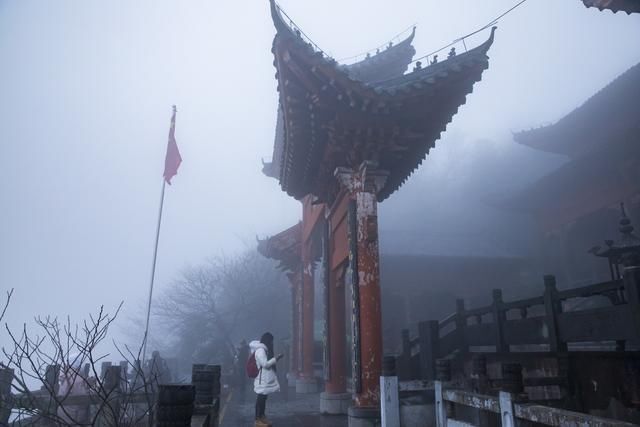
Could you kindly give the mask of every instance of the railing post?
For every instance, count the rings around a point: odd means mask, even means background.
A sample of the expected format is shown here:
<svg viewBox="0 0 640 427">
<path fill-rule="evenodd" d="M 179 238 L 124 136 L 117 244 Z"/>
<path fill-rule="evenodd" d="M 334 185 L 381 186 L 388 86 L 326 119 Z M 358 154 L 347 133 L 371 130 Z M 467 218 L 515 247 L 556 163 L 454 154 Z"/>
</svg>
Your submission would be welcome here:
<svg viewBox="0 0 640 427">
<path fill-rule="evenodd" d="M 0 426 L 8 425 L 12 409 L 13 403 L 11 397 L 11 389 L 14 373 L 13 369 L 1 367 L 0 370 Z"/>
<path fill-rule="evenodd" d="M 560 353 L 557 357 L 557 375 L 561 381 L 559 387 L 562 399 L 568 404 L 571 398 L 575 394 L 573 390 L 573 375 L 571 375 L 572 369 L 572 362 L 569 357 L 569 353 Z"/>
<path fill-rule="evenodd" d="M 126 391 L 124 390 L 128 390 L 128 369 L 129 365 L 127 361 L 120 361 L 119 363 L 121 379 L 121 390 Z"/>
<path fill-rule="evenodd" d="M 464 299 L 456 299 L 456 317 L 455 321 L 456 325 L 456 332 L 458 339 L 458 346 L 461 356 L 467 353 L 469 349 L 468 344 L 466 340 L 466 333 L 467 319 L 466 317 Z"/>
<path fill-rule="evenodd" d="M 558 292 L 556 286 L 556 280 L 554 275 L 545 275 L 544 280 L 545 290 L 544 295 L 545 313 L 545 317 L 549 340 L 550 352 L 562 352 L 567 350 L 567 344 L 562 342 L 559 332 L 558 321 L 558 317 L 562 310 L 562 306 L 561 302 L 558 298 Z"/>
<path fill-rule="evenodd" d="M 471 379 L 473 391 L 480 394 L 486 394 L 489 390 L 489 382 L 487 372 L 487 363 L 486 356 L 479 354 L 475 354 L 472 358 L 472 368 Z M 476 417 L 473 424 L 479 427 L 487 427 L 492 425 L 490 416 L 488 412 L 480 408 L 476 408 Z"/>
<path fill-rule="evenodd" d="M 189 425 L 193 414 L 195 393 L 195 387 L 190 384 L 158 384 L 157 407 L 157 414 L 155 427 L 173 427 L 177 425 Z"/>
<path fill-rule="evenodd" d="M 499 394 L 499 400 L 501 424 L 502 427 L 516 427 L 515 418 L 513 405 L 513 401 L 511 393 L 500 391 Z"/>
<path fill-rule="evenodd" d="M 382 375 L 380 378 L 380 391 L 381 397 L 380 402 L 381 408 L 381 427 L 400 427 L 400 407 L 399 402 L 398 379 L 396 374 L 395 357 L 391 356 L 387 356 L 383 357 Z"/>
<path fill-rule="evenodd" d="M 404 329 L 401 331 L 402 349 L 402 355 L 410 358 L 411 352 L 410 333 L 408 329 Z"/>
<path fill-rule="evenodd" d="M 192 377 L 191 382 L 194 386 L 195 392 L 194 403 L 197 405 L 211 405 L 213 401 L 213 381 L 214 373 L 210 365 L 202 364 L 192 364 Z"/>
<path fill-rule="evenodd" d="M 217 426 L 220 403 L 220 394 L 221 388 L 220 384 L 221 370 L 221 365 L 206 365 L 194 364 L 192 367 L 192 382 L 195 392 L 194 401 L 195 405 L 194 414 L 199 415 L 207 415 L 206 426 Z"/>
<path fill-rule="evenodd" d="M 450 382 L 452 378 L 451 365 L 451 359 L 436 359 L 436 375 L 435 380 L 443 382 Z"/>
<path fill-rule="evenodd" d="M 110 365 L 105 367 L 104 377 L 103 381 L 104 393 L 102 397 L 105 401 L 106 404 L 102 406 L 102 411 L 101 418 L 103 425 L 114 426 L 119 425 L 120 421 L 121 403 L 121 387 L 122 379 L 121 368 L 119 365 L 113 366 Z M 104 412 L 106 409 L 107 413 Z"/>
<path fill-rule="evenodd" d="M 133 364 L 131 372 L 128 379 L 130 398 L 135 394 L 141 394 L 149 392 L 145 383 L 146 379 L 142 367 L 141 361 L 137 358 Z M 153 398 L 147 397 L 145 402 L 141 403 L 137 401 L 130 403 L 131 410 L 133 419 L 136 420 L 141 419 L 144 414 L 148 412 L 149 418 L 152 418 L 152 410 L 154 403 Z"/>
<path fill-rule="evenodd" d="M 640 267 L 636 266 L 624 268 L 623 273 L 624 286 L 626 291 L 631 311 L 634 324 L 633 326 L 636 334 L 636 339 L 640 340 Z"/>
<path fill-rule="evenodd" d="M 413 372 L 411 372 L 411 351 L 412 353 L 410 338 L 410 333 L 408 329 L 403 329 L 401 332 L 401 342 L 402 348 L 401 353 L 398 358 L 400 362 L 397 366 L 397 372 L 399 379 L 404 380 L 416 378 L 416 374 Z"/>
<path fill-rule="evenodd" d="M 112 364 L 112 363 L 107 361 L 101 363 L 100 378 L 104 381 L 106 377 L 108 369 Z"/>
<path fill-rule="evenodd" d="M 46 424 L 55 425 L 55 415 L 57 414 L 58 406 L 58 399 L 57 395 L 59 390 L 60 365 L 47 365 L 45 373 L 45 383 L 44 389 L 48 391 L 50 394 L 44 418 L 47 419 Z M 54 414 L 52 418 L 50 414 Z"/>
<path fill-rule="evenodd" d="M 492 308 L 495 331 L 496 353 L 502 353 L 509 352 L 509 345 L 505 342 L 504 333 L 504 325 L 506 321 L 506 314 L 503 307 L 502 290 L 500 289 L 493 289 L 492 295 L 493 299 Z"/>
<path fill-rule="evenodd" d="M 502 389 L 510 393 L 517 394 L 522 394 L 524 390 L 523 378 L 522 373 L 522 365 L 515 363 L 502 363 L 501 367 L 502 373 Z"/>
<path fill-rule="evenodd" d="M 212 408 L 211 417 L 211 427 L 218 427 L 219 423 L 219 418 L 221 402 L 221 365 L 215 365 L 215 369 L 216 375 L 214 381 L 214 404 Z"/>
<path fill-rule="evenodd" d="M 438 355 L 439 325 L 438 321 L 425 321 L 418 324 L 419 336 L 419 346 L 420 368 L 420 378 L 426 380 L 431 380 L 435 379 L 435 366 Z"/>
<path fill-rule="evenodd" d="M 91 367 L 90 363 L 85 363 L 81 371 L 81 374 L 83 378 L 88 379 L 91 374 Z"/>
<path fill-rule="evenodd" d="M 487 392 L 488 386 L 487 365 L 486 356 L 479 354 L 473 356 L 472 361 L 472 372 L 471 379 L 472 377 L 474 391 L 483 394 Z"/>
<path fill-rule="evenodd" d="M 59 389 L 60 365 L 47 365 L 45 372 L 45 382 L 44 389 L 52 391 L 55 396 L 58 393 Z"/>
<path fill-rule="evenodd" d="M 435 401 L 436 423 L 436 427 L 447 427 L 447 414 L 446 403 L 443 396 L 443 383 L 438 380 L 434 382 L 435 394 Z"/>
</svg>

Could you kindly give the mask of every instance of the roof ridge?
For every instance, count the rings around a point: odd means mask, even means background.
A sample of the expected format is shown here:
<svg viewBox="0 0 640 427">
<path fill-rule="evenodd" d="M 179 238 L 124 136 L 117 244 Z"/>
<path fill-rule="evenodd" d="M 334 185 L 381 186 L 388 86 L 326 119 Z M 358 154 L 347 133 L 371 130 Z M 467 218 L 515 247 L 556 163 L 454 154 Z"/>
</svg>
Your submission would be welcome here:
<svg viewBox="0 0 640 427">
<path fill-rule="evenodd" d="M 580 143 L 583 150 L 570 149 L 559 140 L 574 137 L 581 132 L 593 131 L 600 133 L 594 127 L 594 121 L 600 117 L 602 122 L 606 122 L 609 129 L 625 127 L 629 125 L 629 115 L 636 111 L 640 111 L 640 101 L 632 96 L 620 96 L 631 90 L 635 93 L 640 87 L 640 63 L 637 63 L 615 77 L 569 112 L 552 123 L 527 130 L 523 130 L 514 133 L 514 140 L 518 143 L 538 150 L 551 152 L 575 157 L 583 151 L 589 151 L 596 135 L 586 138 L 587 142 Z"/>
<path fill-rule="evenodd" d="M 602 98 L 603 94 L 613 87 L 617 87 L 620 83 L 620 82 L 629 78 L 634 75 L 633 72 L 638 72 L 638 76 L 640 77 L 640 62 L 630 67 L 622 73 L 618 75 L 612 80 L 604 86 L 598 90 L 589 97 L 581 104 L 559 120 L 557 121 L 559 122 L 567 117 L 571 116 L 579 110 L 591 103 L 594 99 L 598 99 Z"/>
</svg>

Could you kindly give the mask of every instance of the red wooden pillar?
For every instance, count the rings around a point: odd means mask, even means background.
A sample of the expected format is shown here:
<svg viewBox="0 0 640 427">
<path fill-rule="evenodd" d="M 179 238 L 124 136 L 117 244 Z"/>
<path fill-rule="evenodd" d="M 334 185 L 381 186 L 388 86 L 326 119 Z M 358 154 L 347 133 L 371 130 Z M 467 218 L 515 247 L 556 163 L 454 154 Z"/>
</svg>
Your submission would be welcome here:
<svg viewBox="0 0 640 427">
<path fill-rule="evenodd" d="M 328 283 L 328 300 L 329 304 L 328 317 L 328 362 L 325 389 L 320 398 L 320 407 L 321 413 L 330 414 L 346 414 L 351 401 L 351 394 L 347 393 L 346 382 L 346 338 L 345 291 L 344 281 L 341 267 L 337 270 L 331 271 Z"/>
<path fill-rule="evenodd" d="M 329 328 L 328 334 L 329 344 L 329 368 L 330 366 L 329 378 L 326 383 L 325 391 L 329 393 L 339 394 L 346 393 L 346 336 L 345 313 L 345 292 L 344 283 L 339 283 L 336 277 L 337 272 L 331 272 L 331 279 L 329 283 L 329 320 L 328 324 Z"/>
<path fill-rule="evenodd" d="M 350 408 L 349 413 L 350 418 L 368 418 L 379 417 L 378 409 L 380 398 L 379 383 L 382 361 L 382 330 L 381 307 L 377 210 L 377 194 L 385 183 L 388 173 L 384 171 L 376 170 L 374 162 L 364 162 L 358 170 L 340 168 L 336 171 L 336 175 L 355 203 L 355 211 L 353 229 L 356 241 L 352 248 L 356 251 L 354 255 L 357 272 L 354 276 L 357 286 L 358 297 L 357 302 L 359 352 L 359 383 L 354 398 L 355 408 Z"/>
<path fill-rule="evenodd" d="M 299 315 L 300 311 L 298 306 L 299 282 L 298 277 L 300 275 L 293 272 L 288 274 L 288 276 L 291 286 L 291 293 L 292 303 L 291 307 L 292 311 L 292 335 L 290 353 L 290 380 L 294 380 L 298 378 L 299 372 L 300 336 L 299 329 Z"/>
<path fill-rule="evenodd" d="M 314 356 L 314 278 L 311 239 L 302 239 L 302 281 L 301 285 L 302 299 L 301 309 L 302 347 L 302 358 L 300 362 L 300 375 L 296 383 L 296 392 L 301 393 L 313 393 L 317 392 L 317 382 L 314 376 L 313 364 Z M 305 218 L 303 214 L 303 226 L 305 222 Z"/>
<path fill-rule="evenodd" d="M 307 244 L 303 248 L 303 281 L 302 286 L 303 290 L 302 309 L 303 323 L 302 321 L 303 333 L 303 343 L 302 376 L 306 378 L 313 378 L 313 358 L 314 336 L 314 286 L 313 263 L 311 259 L 311 249 Z"/>
</svg>

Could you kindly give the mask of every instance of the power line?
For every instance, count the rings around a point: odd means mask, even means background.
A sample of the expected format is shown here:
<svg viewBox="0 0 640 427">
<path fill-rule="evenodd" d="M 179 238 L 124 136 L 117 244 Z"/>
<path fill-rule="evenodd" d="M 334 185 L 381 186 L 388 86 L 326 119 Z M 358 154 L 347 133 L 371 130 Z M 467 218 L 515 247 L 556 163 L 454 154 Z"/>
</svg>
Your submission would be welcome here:
<svg viewBox="0 0 640 427">
<path fill-rule="evenodd" d="M 332 56 L 330 55 L 329 55 L 314 42 L 295 22 L 282 8 L 277 2 L 276 5 L 277 9 L 278 7 L 278 11 L 282 13 L 290 22 L 292 28 L 297 31 L 305 37 L 316 49 L 318 51 L 330 57 Z"/>
<path fill-rule="evenodd" d="M 528 0 L 521 0 L 509 9 L 490 21 L 485 25 L 478 29 L 470 33 L 456 39 L 450 43 L 434 51 L 413 60 L 410 64 L 421 60 L 429 57 L 440 52 L 445 49 L 452 46 L 461 41 L 465 44 L 465 50 L 466 46 L 465 39 L 482 31 L 498 23 L 499 20 L 526 2 Z"/>
<path fill-rule="evenodd" d="M 300 34 L 306 38 L 309 43 L 311 43 L 316 50 L 331 58 L 334 56 L 326 52 L 305 33 L 300 27 L 286 12 L 277 2 L 276 4 L 277 9 L 289 20 L 290 26 L 296 31 L 300 32 Z M 393 41 L 397 39 L 402 35 L 413 29 L 418 25 L 415 23 L 408 27 L 399 33 L 394 36 L 386 43 L 361 53 L 337 60 L 338 62 L 356 58 L 367 54 L 378 49 L 380 49 L 388 45 L 388 43 Z"/>
<path fill-rule="evenodd" d="M 413 60 L 408 64 L 411 64 L 436 54 L 462 41 L 466 51 L 466 46 L 465 39 L 482 31 L 498 23 L 498 21 L 516 9 L 528 0 L 521 0 L 510 8 L 496 17 L 480 28 L 474 31 L 456 39 L 434 51 Z M 290 16 L 284 11 L 280 5 L 276 3 L 278 10 L 290 21 L 291 27 L 305 37 L 315 49 L 328 57 L 333 59 L 333 55 L 330 55 L 322 49 L 305 33 L 300 28 Z M 371 52 L 373 50 L 369 50 L 359 54 L 344 58 L 341 58 L 339 61 L 354 59 Z M 416 26 L 416 23 L 398 34 L 391 39 L 392 41 Z M 386 46 L 386 43 L 373 49 L 375 50 Z"/>
<path fill-rule="evenodd" d="M 455 41 L 459 41 L 464 39 L 494 25 L 503 17 L 527 1 L 528 0 L 521 0 L 521 1 L 497 17 L 495 18 L 487 24 L 479 29 L 460 38 L 455 40 Z"/>
</svg>

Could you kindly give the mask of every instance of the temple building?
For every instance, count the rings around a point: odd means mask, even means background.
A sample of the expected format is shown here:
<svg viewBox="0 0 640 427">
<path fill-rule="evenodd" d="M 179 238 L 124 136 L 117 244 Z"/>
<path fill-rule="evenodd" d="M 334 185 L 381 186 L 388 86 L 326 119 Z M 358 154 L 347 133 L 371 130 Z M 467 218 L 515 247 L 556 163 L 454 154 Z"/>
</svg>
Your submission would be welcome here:
<svg viewBox="0 0 640 427">
<path fill-rule="evenodd" d="M 536 221 L 540 238 L 536 252 L 545 271 L 553 271 L 565 285 L 571 286 L 609 279 L 610 273 L 606 263 L 597 262 L 589 249 L 602 242 L 602 236 L 618 236 L 616 225 L 620 216 L 620 203 L 625 202 L 627 213 L 634 223 L 640 223 L 640 63 L 631 68 L 555 124 L 515 134 L 515 141 L 534 149 L 564 156 L 568 159 L 561 167 L 543 177 L 507 202 L 506 207 L 532 215 Z"/>
<path fill-rule="evenodd" d="M 271 0 L 271 12 L 276 31 L 272 49 L 279 95 L 278 115 L 272 161 L 263 166 L 264 173 L 278 180 L 282 190 L 302 203 L 302 223 L 258 244 L 262 254 L 281 261 L 282 267 L 288 271 L 292 286 L 293 322 L 292 364 L 296 367 L 296 391 L 316 393 L 319 382 L 314 371 L 314 318 L 322 319 L 324 340 L 323 351 L 321 410 L 325 413 L 348 413 L 350 426 L 374 426 L 379 418 L 379 380 L 383 356 L 381 282 L 378 236 L 377 205 L 396 192 L 419 166 L 488 67 L 488 51 L 493 42 L 495 27 L 486 42 L 473 49 L 424 66 L 419 62 L 409 67 L 415 51 L 411 45 L 413 33 L 405 40 L 350 66 L 340 65 L 316 46 L 297 28 L 284 19 L 279 7 Z M 317 307 L 322 307 L 323 313 L 317 317 Z"/>
</svg>

